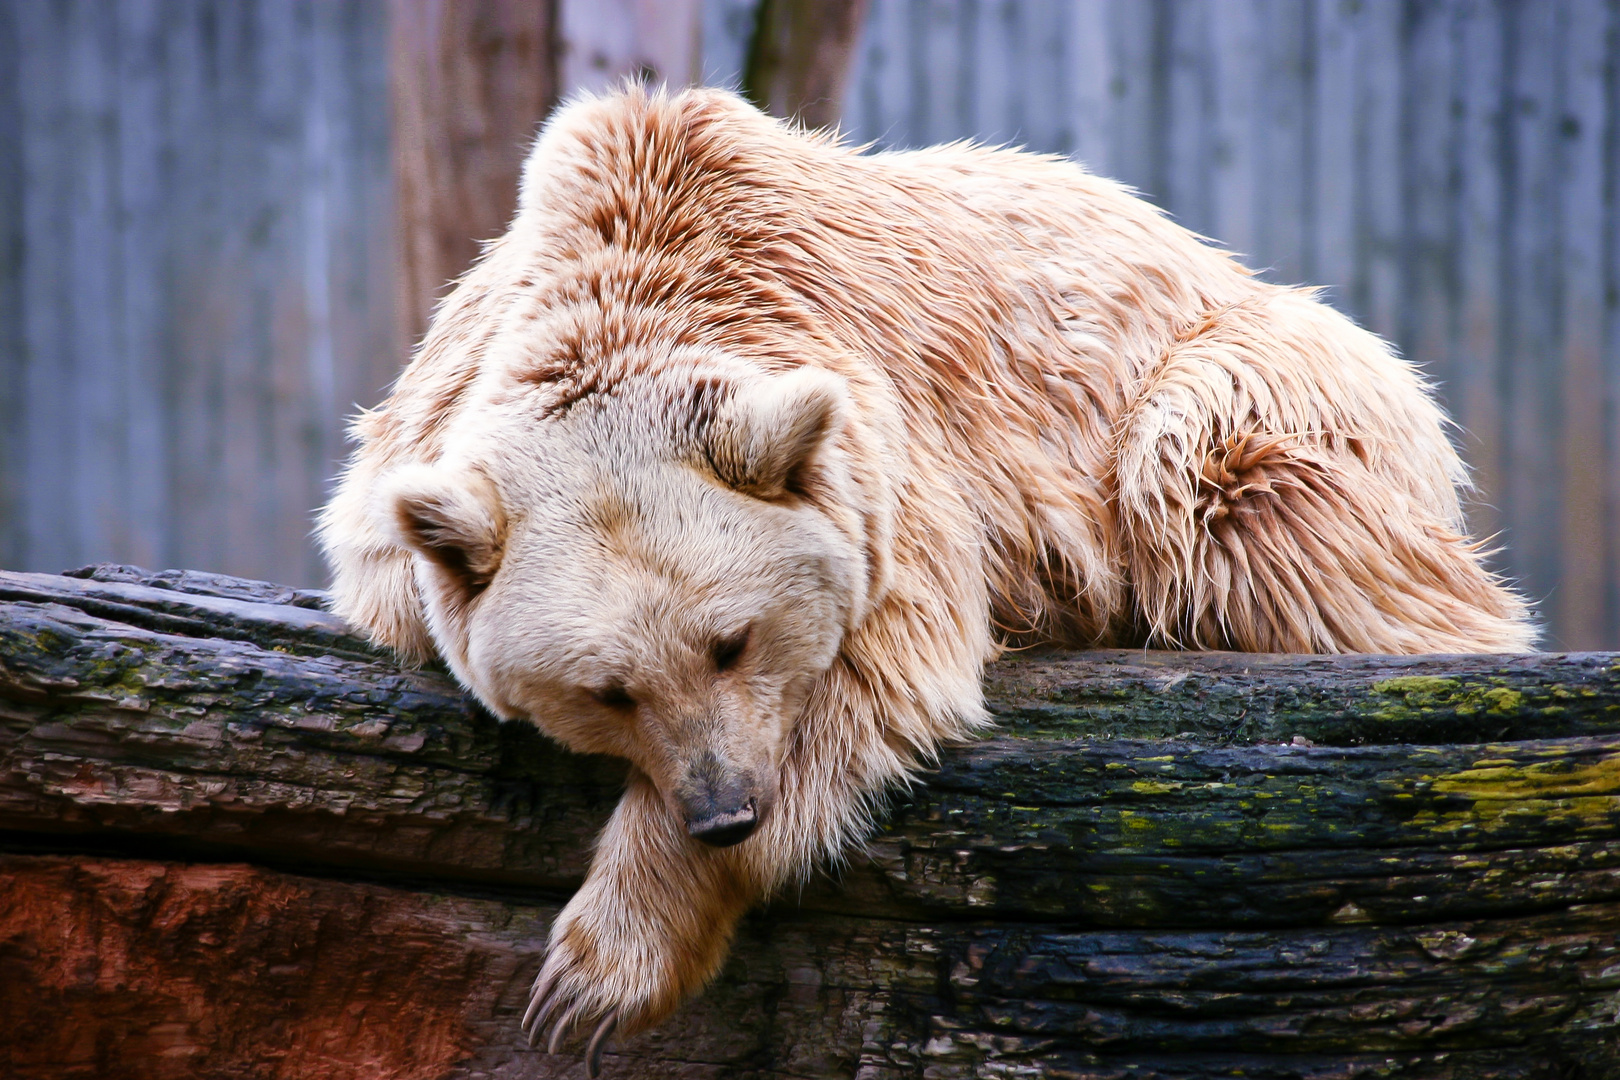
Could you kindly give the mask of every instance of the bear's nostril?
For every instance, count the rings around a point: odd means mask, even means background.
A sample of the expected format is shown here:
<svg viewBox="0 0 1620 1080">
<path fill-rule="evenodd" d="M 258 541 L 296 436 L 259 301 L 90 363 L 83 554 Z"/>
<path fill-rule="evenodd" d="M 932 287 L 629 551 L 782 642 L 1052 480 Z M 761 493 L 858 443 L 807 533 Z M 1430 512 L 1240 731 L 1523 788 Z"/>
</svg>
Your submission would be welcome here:
<svg viewBox="0 0 1620 1080">
<path fill-rule="evenodd" d="M 754 801 L 750 800 L 743 808 L 727 813 L 717 813 L 699 820 L 689 820 L 687 824 L 689 835 L 711 846 L 722 848 L 732 846 L 746 839 L 755 829 L 758 823 Z"/>
</svg>

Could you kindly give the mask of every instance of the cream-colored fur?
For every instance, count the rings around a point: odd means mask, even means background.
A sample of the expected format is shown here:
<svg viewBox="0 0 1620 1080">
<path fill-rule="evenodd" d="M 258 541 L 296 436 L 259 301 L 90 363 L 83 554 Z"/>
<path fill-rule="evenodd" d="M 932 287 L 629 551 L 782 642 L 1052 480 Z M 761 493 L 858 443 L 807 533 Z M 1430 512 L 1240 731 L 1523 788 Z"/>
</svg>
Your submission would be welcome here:
<svg viewBox="0 0 1620 1080">
<path fill-rule="evenodd" d="M 516 220 L 452 294 L 386 404 L 356 423 L 360 446 L 320 524 L 339 612 L 409 658 L 437 655 L 499 716 L 528 719 L 573 748 L 630 758 L 631 785 L 602 837 L 586 884 L 556 921 L 529 1022 L 536 1032 L 653 1024 L 716 972 L 739 914 L 764 894 L 860 840 L 874 799 L 938 747 L 983 725 L 980 670 L 1003 640 L 1322 652 L 1524 651 L 1536 640 L 1524 603 L 1489 572 L 1464 532 L 1457 491 L 1468 483 L 1427 385 L 1383 343 L 1302 290 L 1268 285 L 1119 186 L 1062 160 L 964 145 L 870 156 L 769 119 L 725 92 L 625 93 L 568 105 L 548 125 L 528 161 Z M 746 841 L 719 849 L 687 833 L 743 814 L 761 819 Z"/>
</svg>

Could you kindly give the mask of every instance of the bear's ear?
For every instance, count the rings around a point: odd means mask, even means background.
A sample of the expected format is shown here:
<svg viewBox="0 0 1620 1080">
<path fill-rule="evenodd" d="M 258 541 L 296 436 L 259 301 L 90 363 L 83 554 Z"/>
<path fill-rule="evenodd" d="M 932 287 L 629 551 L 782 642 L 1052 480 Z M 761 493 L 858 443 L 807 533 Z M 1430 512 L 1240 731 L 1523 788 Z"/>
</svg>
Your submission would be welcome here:
<svg viewBox="0 0 1620 1080">
<path fill-rule="evenodd" d="M 479 470 L 449 470 L 433 466 L 415 465 L 402 467 L 389 475 L 382 493 L 382 507 L 399 543 L 426 556 L 443 569 L 472 596 L 487 587 L 500 565 L 506 537 L 506 517 L 493 483 Z"/>
<path fill-rule="evenodd" d="M 822 369 L 806 366 L 782 375 L 747 381 L 737 386 L 708 429 L 705 450 L 720 480 L 737 490 L 766 499 L 800 490 L 799 479 L 819 451 L 842 427 L 849 401 L 843 379 Z"/>
</svg>

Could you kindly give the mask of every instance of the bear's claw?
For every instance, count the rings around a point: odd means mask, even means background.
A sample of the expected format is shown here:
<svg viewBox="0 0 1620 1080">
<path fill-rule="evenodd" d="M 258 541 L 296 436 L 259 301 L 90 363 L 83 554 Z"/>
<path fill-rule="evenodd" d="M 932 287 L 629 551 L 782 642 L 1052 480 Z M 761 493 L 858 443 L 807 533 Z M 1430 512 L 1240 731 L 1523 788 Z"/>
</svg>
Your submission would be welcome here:
<svg viewBox="0 0 1620 1080">
<path fill-rule="evenodd" d="M 527 1034 L 530 1048 L 536 1048 L 545 1034 L 553 1013 L 566 1002 L 566 996 L 560 992 L 560 979 L 542 977 L 535 986 L 522 1022 L 522 1028 Z M 601 1058 L 607 1042 L 619 1025 L 620 1009 L 615 1007 L 608 1010 L 598 1023 L 589 1041 L 586 1053 L 587 1076 L 593 1079 L 600 1074 Z M 555 1055 L 579 1021 L 586 1019 L 587 1006 L 584 1001 L 576 1000 L 566 1006 L 551 1027 L 546 1043 L 546 1052 Z"/>
<path fill-rule="evenodd" d="M 618 1025 L 619 1009 L 611 1009 L 598 1026 L 589 1043 L 586 1054 L 587 1076 L 593 1080 L 600 1074 L 601 1056 L 607 1042 Z"/>
<path fill-rule="evenodd" d="M 532 1048 L 537 1046 L 545 1030 L 550 1014 L 563 998 L 555 993 L 556 983 L 554 978 L 547 978 L 543 972 L 541 978 L 532 990 L 530 1002 L 523 1018 L 521 1027 L 528 1035 L 528 1045 Z"/>
</svg>

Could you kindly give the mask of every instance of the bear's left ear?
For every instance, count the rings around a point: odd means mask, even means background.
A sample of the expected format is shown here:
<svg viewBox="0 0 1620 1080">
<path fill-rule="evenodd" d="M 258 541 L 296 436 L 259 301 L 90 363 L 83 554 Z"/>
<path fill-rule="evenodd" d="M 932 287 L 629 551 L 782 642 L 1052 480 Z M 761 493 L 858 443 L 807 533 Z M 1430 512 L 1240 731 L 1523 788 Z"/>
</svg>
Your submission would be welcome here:
<svg viewBox="0 0 1620 1080">
<path fill-rule="evenodd" d="M 799 478 L 825 444 L 841 430 L 849 404 L 843 379 L 822 369 L 806 366 L 785 374 L 742 382 L 721 408 L 707 432 L 705 450 L 721 481 L 738 490 L 768 500 L 799 489 Z"/>
<path fill-rule="evenodd" d="M 506 520 L 499 496 L 489 478 L 478 470 L 452 470 L 436 466 L 418 465 L 401 467 L 389 475 L 381 493 L 382 508 L 400 544 L 425 556 L 444 569 L 468 595 L 475 595 L 488 585 L 499 567 L 504 552 Z"/>
</svg>

